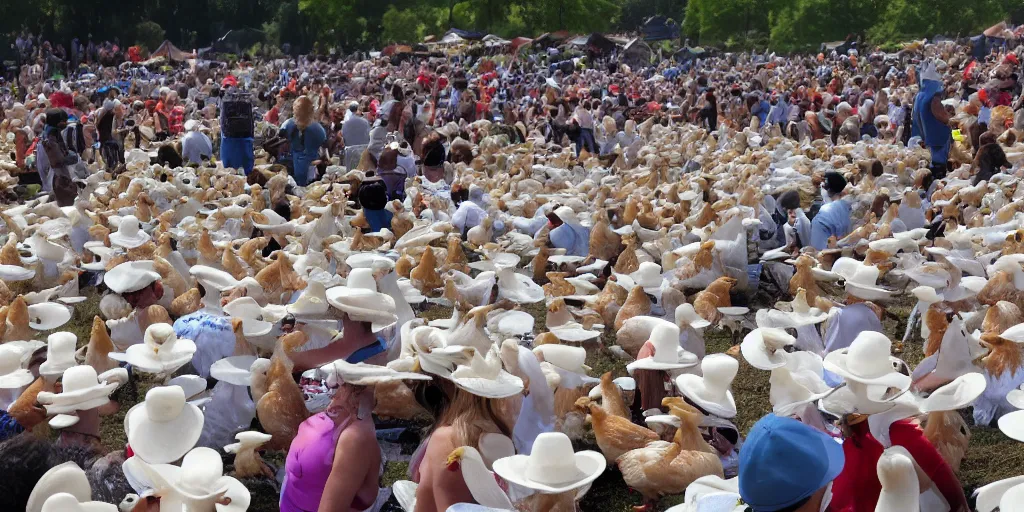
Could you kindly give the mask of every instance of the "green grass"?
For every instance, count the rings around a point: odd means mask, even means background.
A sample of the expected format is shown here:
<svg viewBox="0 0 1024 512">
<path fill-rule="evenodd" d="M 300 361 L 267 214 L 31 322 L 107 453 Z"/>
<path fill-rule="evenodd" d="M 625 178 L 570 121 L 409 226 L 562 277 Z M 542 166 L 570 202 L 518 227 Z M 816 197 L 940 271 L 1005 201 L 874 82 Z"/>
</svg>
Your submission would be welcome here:
<svg viewBox="0 0 1024 512">
<path fill-rule="evenodd" d="M 979 486 L 1004 478 L 1019 475 L 1024 461 L 1024 445 L 1008 438 L 995 428 L 973 426 L 970 448 L 960 470 L 960 479 L 968 495 Z M 757 370 L 740 357 L 740 368 L 732 388 L 738 411 L 735 424 L 745 433 L 762 416 L 770 412 L 768 372 Z M 609 512 L 630 512 L 633 506 L 642 504 L 640 495 L 627 487 L 616 469 L 612 468 L 595 481 L 591 489 L 580 503 L 581 510 Z M 122 405 L 118 413 L 103 418 L 101 429 L 103 446 L 108 450 L 122 450 L 126 443 L 123 427 L 124 414 L 135 404 L 144 399 L 146 391 L 157 383 L 143 376 L 139 376 L 132 383 L 117 392 L 114 397 Z M 82 346 L 88 342 L 92 319 L 98 312 L 99 297 L 92 293 L 88 300 L 76 306 L 72 321 L 60 329 L 76 333 Z M 885 331 L 893 341 L 901 339 L 914 301 L 902 296 L 888 305 L 889 316 L 882 322 Z M 277 489 L 267 481 L 254 479 L 246 482 L 252 493 L 253 502 L 250 510 L 259 512 L 277 510 Z M 603 349 L 589 350 L 587 361 L 595 377 L 611 370 L 615 377 L 626 375 L 625 363 Z M 726 352 L 734 343 L 730 333 L 716 329 L 709 329 L 704 333 L 708 353 Z M 386 464 L 382 485 L 391 485 L 394 481 L 407 478 L 408 462 L 391 462 Z M 921 340 L 915 340 L 905 346 L 901 357 L 914 367 L 923 357 Z M 546 308 L 541 303 L 521 308 L 535 317 L 535 333 L 544 331 Z M 451 318 L 452 308 L 433 305 L 419 315 L 428 320 Z M 682 501 L 682 496 L 668 496 L 659 502 L 654 510 L 662 511 Z M 265 460 L 278 467 L 284 464 L 284 451 L 266 454 Z M 604 347 L 615 343 L 615 333 L 610 329 L 600 337 Z M 579 443 L 581 449 L 597 449 L 592 440 Z M 393 500 L 383 510 L 390 511 L 399 510 Z"/>
</svg>

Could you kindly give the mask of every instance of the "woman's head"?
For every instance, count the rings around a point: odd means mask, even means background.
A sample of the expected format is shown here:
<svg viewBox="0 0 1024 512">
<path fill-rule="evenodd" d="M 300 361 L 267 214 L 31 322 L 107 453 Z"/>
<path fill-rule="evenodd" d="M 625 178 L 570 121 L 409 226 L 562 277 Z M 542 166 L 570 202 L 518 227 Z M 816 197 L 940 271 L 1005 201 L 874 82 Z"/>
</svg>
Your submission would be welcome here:
<svg viewBox="0 0 1024 512">
<path fill-rule="evenodd" d="M 133 292 L 126 292 L 121 295 L 129 305 L 134 309 L 143 309 L 155 304 L 163 297 L 164 291 L 161 281 L 157 280 L 140 290 Z"/>
<path fill-rule="evenodd" d="M 293 105 L 293 113 L 296 125 L 301 129 L 305 129 L 312 123 L 313 117 L 313 105 L 311 100 L 306 96 L 301 96 L 296 99 Z"/>
</svg>

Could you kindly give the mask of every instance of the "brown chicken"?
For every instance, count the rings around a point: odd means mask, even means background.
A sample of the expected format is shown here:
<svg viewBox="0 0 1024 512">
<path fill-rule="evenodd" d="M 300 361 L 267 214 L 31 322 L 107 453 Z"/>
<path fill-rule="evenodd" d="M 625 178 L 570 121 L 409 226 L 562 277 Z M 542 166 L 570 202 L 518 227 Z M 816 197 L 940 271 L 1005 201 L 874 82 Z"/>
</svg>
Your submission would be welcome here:
<svg viewBox="0 0 1024 512">
<path fill-rule="evenodd" d="M 595 215 L 595 222 L 591 231 L 591 235 L 589 243 L 589 255 L 591 259 L 601 259 L 606 261 L 610 261 L 620 254 L 621 250 L 622 240 L 621 236 L 613 231 L 610 224 L 606 210 L 599 208 Z"/>
<path fill-rule="evenodd" d="M 656 500 L 665 495 L 684 493 L 688 485 L 699 478 L 711 475 L 724 476 L 722 464 L 715 450 L 703 439 L 699 427 L 703 415 L 679 398 L 666 398 L 662 404 L 669 404 L 670 412 L 681 420 L 681 424 L 671 442 L 657 441 L 625 453 L 617 458 L 616 462 L 627 485 L 641 493 L 644 498 L 644 505 L 633 508 L 638 512 L 650 510 Z"/>
<path fill-rule="evenodd" d="M 173 317 L 178 318 L 198 311 L 202 306 L 200 293 L 198 288 L 193 288 L 178 296 L 171 302 L 169 312 Z"/>
<path fill-rule="evenodd" d="M 545 245 L 539 247 L 538 252 L 534 257 L 531 264 L 533 271 L 533 280 L 537 283 L 543 283 L 547 281 L 546 271 L 548 262 L 551 255 L 551 249 Z"/>
<path fill-rule="evenodd" d="M 647 315 L 651 312 L 652 304 L 649 297 L 640 286 L 635 286 L 630 291 L 625 302 L 618 311 L 614 320 L 614 328 L 617 330 L 621 329 L 624 323 L 631 318 L 638 316 Z"/>
<path fill-rule="evenodd" d="M 19 253 L 17 249 L 18 237 L 13 235 L 8 237 L 8 240 L 0 251 L 0 264 L 16 266 L 21 266 L 22 264 Z M 8 224 L 9 227 L 12 224 Z"/>
<path fill-rule="evenodd" d="M 3 342 L 19 340 L 30 340 L 34 338 L 34 332 L 31 328 L 29 315 L 28 306 L 23 296 L 19 296 L 7 307 L 6 326 L 2 338 Z"/>
<path fill-rule="evenodd" d="M 818 286 L 812 272 L 812 267 L 816 264 L 810 256 L 802 255 L 796 259 L 795 268 L 795 272 L 789 283 L 789 294 L 795 296 L 798 289 L 803 288 L 806 294 L 808 304 L 815 304 L 817 297 L 821 294 L 821 290 Z"/>
<path fill-rule="evenodd" d="M 614 267 L 615 272 L 622 274 L 629 274 L 635 272 L 639 269 L 639 261 L 636 254 L 638 239 L 636 233 L 623 236 L 624 249 L 619 255 Z"/>
<path fill-rule="evenodd" d="M 722 315 L 717 308 L 731 306 L 731 301 L 729 293 L 732 287 L 737 283 L 736 279 L 724 276 L 717 279 L 713 282 L 704 290 L 697 294 L 694 301 L 694 308 L 698 315 L 714 324 L 721 320 Z M 808 300 L 810 300 L 809 293 Z"/>
<path fill-rule="evenodd" d="M 990 351 L 981 361 L 991 376 L 998 379 L 1009 371 L 1011 376 L 1016 374 L 1024 361 L 1024 354 L 1018 344 L 1005 339 L 994 333 L 986 333 L 981 335 L 981 344 Z"/>
<path fill-rule="evenodd" d="M 94 316 L 93 324 L 91 329 L 90 338 L 85 350 L 85 364 L 91 366 L 96 370 L 97 374 L 101 374 L 118 366 L 118 362 L 108 357 L 108 354 L 116 351 L 115 347 L 107 331 L 105 323 L 100 316 Z"/>
<path fill-rule="evenodd" d="M 631 414 L 620 389 L 613 381 L 611 372 L 607 372 L 601 376 L 599 386 L 601 390 L 601 407 L 610 414 L 631 420 Z"/>
<path fill-rule="evenodd" d="M 450 234 L 447 239 L 447 253 L 443 270 L 457 270 L 464 273 L 469 274 L 470 270 L 468 266 L 468 258 L 463 250 L 460 237 L 455 234 Z"/>
<path fill-rule="evenodd" d="M 45 409 L 38 404 L 38 394 L 42 391 L 46 390 L 45 379 L 39 376 L 29 387 L 25 389 L 13 403 L 7 408 L 7 414 L 12 417 L 22 426 L 27 430 L 34 431 L 36 426 L 41 426 L 46 427 L 45 420 L 47 415 Z"/>
<path fill-rule="evenodd" d="M 936 411 L 928 414 L 924 430 L 924 435 L 933 445 L 954 472 L 958 472 L 959 468 L 968 448 L 971 435 L 969 428 L 963 418 L 958 411 Z"/>
<path fill-rule="evenodd" d="M 564 272 L 548 272 L 546 275 L 550 283 L 543 285 L 546 297 L 562 297 L 575 294 L 576 290 L 574 286 L 565 279 L 569 275 Z"/>
<path fill-rule="evenodd" d="M 274 437 L 266 446 L 271 450 L 286 450 L 297 433 L 299 426 L 309 415 L 302 393 L 291 374 L 293 366 L 289 354 L 306 343 L 308 339 L 302 331 L 295 331 L 280 338 L 265 378 L 265 394 L 255 397 L 257 416 L 263 429 Z"/>
<path fill-rule="evenodd" d="M 270 237 L 257 237 L 248 240 L 241 245 L 237 255 L 257 273 L 268 265 L 262 255 L 261 251 L 269 244 Z"/>
<path fill-rule="evenodd" d="M 924 314 L 924 322 L 928 329 L 928 336 L 924 349 L 924 353 L 926 357 L 938 352 L 943 337 L 949 325 L 949 318 L 947 315 L 953 313 L 942 302 L 931 304 Z"/>
<path fill-rule="evenodd" d="M 225 271 L 232 275 L 236 280 L 240 280 L 248 276 L 248 271 L 243 264 L 242 261 L 230 245 L 224 250 L 221 260 L 221 265 Z"/>
<path fill-rule="evenodd" d="M 413 286 L 425 295 L 431 294 L 435 290 L 443 286 L 443 282 L 437 271 L 438 263 L 433 248 L 428 245 L 424 251 L 418 265 L 410 271 L 410 279 Z"/>
<path fill-rule="evenodd" d="M 413 269 L 415 268 L 416 262 L 414 258 L 408 254 L 404 254 L 396 260 L 395 270 L 397 275 L 404 278 L 409 278 Z"/>
<path fill-rule="evenodd" d="M 991 306 L 1001 301 L 1011 302 L 1020 309 L 1024 310 L 1024 291 L 1018 290 L 1014 284 L 1014 279 L 1011 273 L 1004 271 L 997 271 L 979 292 L 977 298 L 980 303 Z"/>
<path fill-rule="evenodd" d="M 690 261 L 685 262 L 682 267 L 677 270 L 675 274 L 678 279 L 683 280 L 696 276 L 703 271 L 711 269 L 714 259 L 714 250 L 715 244 L 714 240 L 709 240 L 701 244 L 697 252 Z"/>
<path fill-rule="evenodd" d="M 612 281 L 607 281 L 603 290 L 588 302 L 592 310 L 601 316 L 605 325 L 613 325 L 618 312 L 628 297 L 628 291 L 618 284 Z"/>
<path fill-rule="evenodd" d="M 1000 301 L 988 309 L 982 323 L 982 332 L 998 334 L 1015 325 L 1024 322 L 1024 317 L 1018 307 L 1012 303 L 1005 301 Z"/>
<path fill-rule="evenodd" d="M 587 397 L 582 397 L 576 401 L 576 407 L 591 414 L 593 429 L 599 448 L 609 463 L 613 463 L 622 455 L 629 451 L 644 447 L 649 443 L 659 440 L 658 434 L 646 428 L 636 425 L 628 419 L 617 416 L 611 415 Z"/>
<path fill-rule="evenodd" d="M 380 417 L 409 421 L 427 421 L 431 420 L 431 414 L 418 402 L 409 386 L 401 381 L 390 382 L 377 384 L 374 389 L 376 404 L 373 413 Z"/>
<path fill-rule="evenodd" d="M 306 284 L 295 271 L 287 257 L 283 252 L 278 251 L 271 256 L 275 261 L 256 274 L 255 279 L 263 288 L 268 297 L 274 297 L 299 290 L 304 289 Z"/>
<path fill-rule="evenodd" d="M 214 245 L 208 229 L 203 228 L 197 245 L 197 249 L 203 259 L 209 263 L 215 263 L 219 261 L 219 252 Z"/>
</svg>

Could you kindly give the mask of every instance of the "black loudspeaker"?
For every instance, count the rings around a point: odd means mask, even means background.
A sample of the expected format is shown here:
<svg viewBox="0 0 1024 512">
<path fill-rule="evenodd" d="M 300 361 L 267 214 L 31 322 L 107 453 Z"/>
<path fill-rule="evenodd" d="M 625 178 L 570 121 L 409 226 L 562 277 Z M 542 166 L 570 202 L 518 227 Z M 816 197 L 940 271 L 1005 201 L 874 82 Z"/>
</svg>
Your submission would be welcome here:
<svg viewBox="0 0 1024 512">
<path fill-rule="evenodd" d="M 225 97 L 222 103 L 221 118 L 221 129 L 223 137 L 236 138 L 254 138 L 254 127 L 253 108 L 251 102 L 248 97 L 243 96 Z"/>
</svg>

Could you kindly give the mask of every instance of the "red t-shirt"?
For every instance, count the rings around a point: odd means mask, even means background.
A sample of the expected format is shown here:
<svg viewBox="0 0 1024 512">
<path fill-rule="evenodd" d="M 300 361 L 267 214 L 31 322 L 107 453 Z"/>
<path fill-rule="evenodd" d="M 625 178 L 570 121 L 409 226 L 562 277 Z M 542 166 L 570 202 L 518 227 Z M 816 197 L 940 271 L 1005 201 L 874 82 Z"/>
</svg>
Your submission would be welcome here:
<svg viewBox="0 0 1024 512">
<path fill-rule="evenodd" d="M 833 498 L 829 508 L 833 512 L 874 512 L 882 488 L 877 476 L 877 464 L 884 450 L 882 445 L 871 435 L 867 421 L 851 426 L 854 436 L 843 443 L 845 462 L 843 471 L 833 484 Z M 927 473 L 950 506 L 951 512 L 968 512 L 967 501 L 960 483 L 954 473 L 917 424 L 910 420 L 901 420 L 890 425 L 890 437 L 893 445 L 905 447 L 921 468 Z"/>
</svg>

